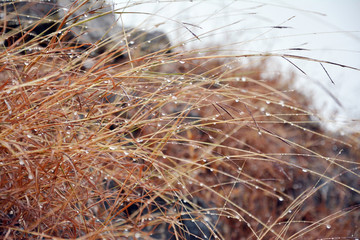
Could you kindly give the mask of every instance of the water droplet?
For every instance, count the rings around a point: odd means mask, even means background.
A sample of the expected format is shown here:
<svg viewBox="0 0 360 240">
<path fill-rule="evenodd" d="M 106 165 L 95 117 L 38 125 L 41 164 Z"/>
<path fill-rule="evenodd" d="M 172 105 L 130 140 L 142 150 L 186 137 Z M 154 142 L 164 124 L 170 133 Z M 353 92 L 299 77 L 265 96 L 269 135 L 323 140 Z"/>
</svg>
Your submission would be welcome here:
<svg viewBox="0 0 360 240">
<path fill-rule="evenodd" d="M 266 102 L 266 104 L 270 104 L 271 103 L 268 99 Z"/>
<path fill-rule="evenodd" d="M 246 78 L 244 77 L 242 77 L 241 80 L 242 82 L 246 82 Z"/>
<path fill-rule="evenodd" d="M 279 103 L 283 108 L 285 106 L 284 101 L 279 101 Z"/>
<path fill-rule="evenodd" d="M 306 169 L 302 169 L 302 171 L 306 173 L 307 172 L 309 171 Z"/>
<path fill-rule="evenodd" d="M 282 197 L 278 197 L 278 199 L 280 202 L 284 201 L 284 198 Z"/>
<path fill-rule="evenodd" d="M 186 62 L 184 61 L 179 61 L 180 64 L 184 64 Z"/>
<path fill-rule="evenodd" d="M 20 165 L 24 165 L 25 164 L 24 160 L 20 159 L 19 162 Z"/>
<path fill-rule="evenodd" d="M 331 229 L 331 225 L 329 224 L 327 224 L 326 227 L 327 229 Z"/>
<path fill-rule="evenodd" d="M 118 148 L 115 146 L 110 146 L 109 149 L 112 150 L 116 150 Z"/>
</svg>

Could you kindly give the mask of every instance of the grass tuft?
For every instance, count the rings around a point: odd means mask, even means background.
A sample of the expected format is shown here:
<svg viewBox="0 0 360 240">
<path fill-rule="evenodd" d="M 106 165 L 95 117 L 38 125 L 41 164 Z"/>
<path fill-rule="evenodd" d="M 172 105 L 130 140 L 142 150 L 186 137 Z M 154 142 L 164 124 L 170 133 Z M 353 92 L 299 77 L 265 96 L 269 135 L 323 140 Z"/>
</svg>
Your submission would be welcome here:
<svg viewBox="0 0 360 240">
<path fill-rule="evenodd" d="M 287 74 L 263 78 L 270 60 L 269 54 L 256 54 L 257 60 L 241 64 L 237 58 L 252 59 L 250 55 L 230 56 L 211 50 L 199 57 L 194 50 L 184 51 L 180 48 L 168 46 L 150 53 L 141 49 L 142 40 L 132 48 L 128 40 L 123 47 L 94 53 L 106 40 L 90 45 L 75 44 L 73 39 L 61 39 L 74 25 L 44 35 L 38 34 L 27 40 L 35 24 L 26 29 L 18 28 L 6 33 L 2 27 L 3 50 L 0 57 L 0 235 L 5 239 L 266 239 L 354 239 L 359 236 L 360 205 L 359 137 L 356 133 L 345 135 L 326 132 L 315 114 L 309 110 L 309 101 L 299 92 L 292 90 L 291 81 L 295 75 Z M 278 55 L 285 58 L 304 58 L 300 56 Z"/>
</svg>

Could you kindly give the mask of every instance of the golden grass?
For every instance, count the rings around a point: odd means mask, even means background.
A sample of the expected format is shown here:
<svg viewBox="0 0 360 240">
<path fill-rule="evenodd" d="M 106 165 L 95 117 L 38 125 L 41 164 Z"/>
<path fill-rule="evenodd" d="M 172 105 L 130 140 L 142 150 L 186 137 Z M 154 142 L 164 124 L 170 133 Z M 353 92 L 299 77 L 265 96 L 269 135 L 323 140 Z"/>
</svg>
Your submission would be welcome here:
<svg viewBox="0 0 360 240">
<path fill-rule="evenodd" d="M 0 58 L 0 190 L 0 235 L 6 239 L 148 239 L 152 237 L 160 239 L 325 239 L 354 239 L 360 235 L 356 222 L 360 221 L 359 156 L 359 137 L 354 134 L 343 136 L 324 131 L 316 117 L 308 108 L 309 102 L 284 81 L 292 77 L 279 76 L 273 79 L 261 79 L 269 60 L 265 56 L 259 61 L 241 65 L 236 58 L 250 56 L 221 56 L 214 54 L 199 57 L 190 52 L 154 53 L 113 64 L 111 51 L 91 59 L 87 53 L 72 51 L 77 47 L 54 41 L 49 47 L 23 55 L 18 52 L 25 47 L 35 44 L 35 39 L 30 42 L 12 45 L 1 53 Z"/>
</svg>

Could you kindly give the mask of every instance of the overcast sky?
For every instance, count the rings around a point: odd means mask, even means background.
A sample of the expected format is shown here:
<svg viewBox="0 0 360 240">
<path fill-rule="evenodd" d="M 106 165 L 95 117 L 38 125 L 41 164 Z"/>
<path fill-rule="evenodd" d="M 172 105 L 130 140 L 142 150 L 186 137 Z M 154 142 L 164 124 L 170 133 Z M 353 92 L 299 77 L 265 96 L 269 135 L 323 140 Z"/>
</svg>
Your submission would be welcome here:
<svg viewBox="0 0 360 240">
<path fill-rule="evenodd" d="M 249 53 L 269 51 L 279 53 L 289 53 L 336 62 L 360 69 L 360 0 L 344 0 L 340 1 L 330 0 L 309 0 L 295 1 L 291 0 L 245 1 L 212 0 L 196 1 L 127 1 L 117 0 L 115 7 L 134 6 L 125 8 L 125 12 L 136 12 L 140 14 L 123 14 L 122 20 L 125 26 L 135 26 L 147 29 L 159 29 L 167 32 L 173 43 L 185 41 L 188 47 L 201 47 L 208 44 L 229 45 L 225 49 L 230 49 L 232 53 Z M 307 75 L 299 73 L 299 89 L 310 96 L 315 96 L 314 106 L 326 117 L 333 119 L 331 113 L 337 110 L 336 120 L 345 123 L 343 127 L 349 126 L 348 121 L 360 120 L 360 72 L 327 64 L 323 64 L 335 83 L 333 85 L 320 64 L 293 60 Z M 332 98 L 319 85 L 324 86 L 341 102 L 342 107 L 338 106 Z M 283 59 L 280 63 L 284 71 L 288 69 L 297 70 Z M 286 50 L 294 47 L 310 49 L 310 51 L 292 51 Z M 189 30 L 196 34 L 201 40 L 195 39 Z M 285 26 L 290 28 L 271 28 L 271 26 Z"/>
</svg>

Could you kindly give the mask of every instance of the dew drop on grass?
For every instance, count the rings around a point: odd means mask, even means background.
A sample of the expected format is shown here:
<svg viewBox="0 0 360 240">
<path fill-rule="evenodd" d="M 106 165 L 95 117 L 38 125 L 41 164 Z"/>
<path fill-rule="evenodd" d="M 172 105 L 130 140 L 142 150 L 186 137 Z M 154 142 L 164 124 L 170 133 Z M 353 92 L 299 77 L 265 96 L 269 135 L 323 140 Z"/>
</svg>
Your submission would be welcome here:
<svg viewBox="0 0 360 240">
<path fill-rule="evenodd" d="M 285 106 L 284 101 L 279 101 L 279 103 L 283 108 Z"/>
<path fill-rule="evenodd" d="M 179 61 L 180 64 L 184 64 L 186 62 L 184 61 Z"/>
<path fill-rule="evenodd" d="M 266 104 L 270 104 L 271 103 L 268 99 L 266 102 Z"/>
<path fill-rule="evenodd" d="M 304 169 L 301 170 L 306 173 L 307 171 L 308 173 L 308 170 L 304 168 Z"/>
<path fill-rule="evenodd" d="M 331 229 L 331 225 L 329 224 L 327 224 L 326 227 L 327 229 Z"/>
<path fill-rule="evenodd" d="M 242 82 L 246 82 L 246 78 L 244 77 L 242 77 L 241 80 Z"/>
<path fill-rule="evenodd" d="M 109 149 L 112 150 L 116 150 L 118 148 L 115 146 L 110 146 Z"/>
<path fill-rule="evenodd" d="M 235 78 L 236 81 L 240 81 L 240 78 L 238 77 Z"/>
<path fill-rule="evenodd" d="M 24 165 L 25 164 L 24 160 L 20 159 L 19 162 L 20 165 Z"/>
</svg>

